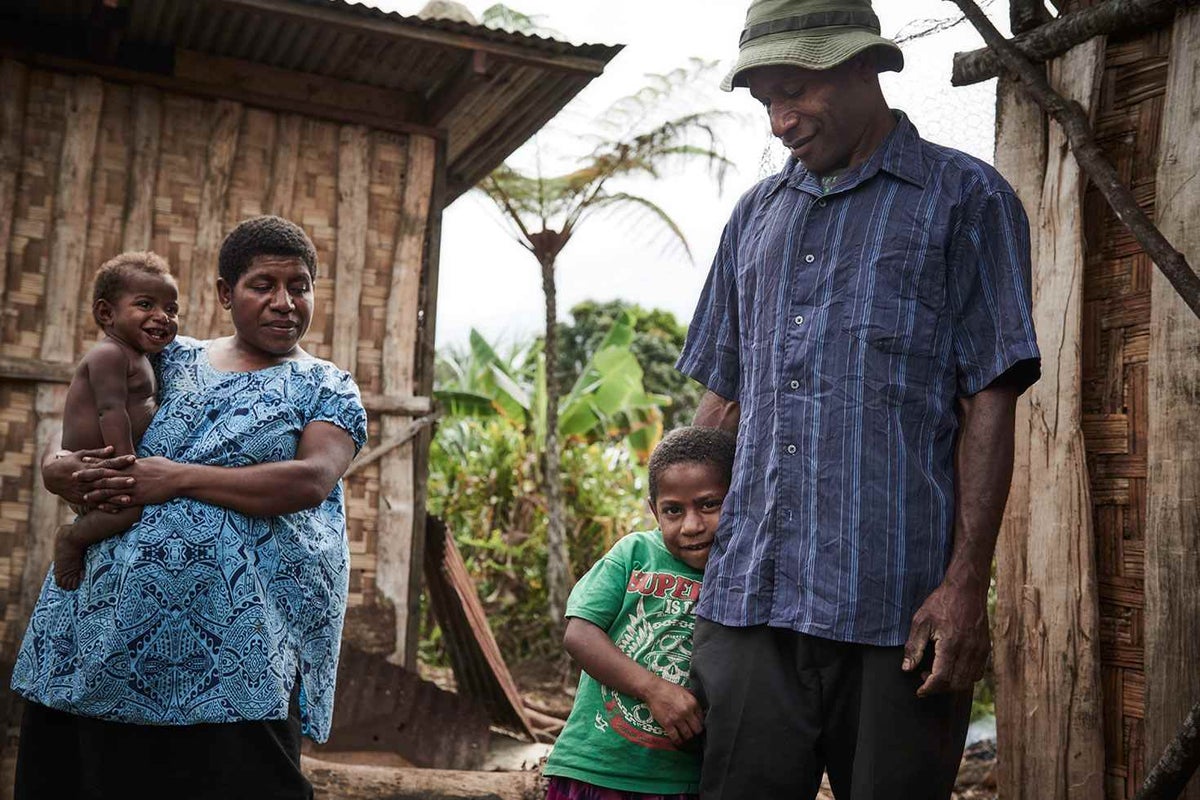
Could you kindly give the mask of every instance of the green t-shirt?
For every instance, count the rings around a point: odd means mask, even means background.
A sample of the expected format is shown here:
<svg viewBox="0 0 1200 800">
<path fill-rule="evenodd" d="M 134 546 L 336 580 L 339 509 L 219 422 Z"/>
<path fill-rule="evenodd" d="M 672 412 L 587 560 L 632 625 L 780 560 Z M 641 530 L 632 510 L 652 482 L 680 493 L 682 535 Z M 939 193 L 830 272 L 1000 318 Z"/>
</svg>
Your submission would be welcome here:
<svg viewBox="0 0 1200 800">
<path fill-rule="evenodd" d="M 686 686 L 690 672 L 694 618 L 693 610 L 700 593 L 702 573 L 676 559 L 665 547 L 660 530 L 631 533 L 623 538 L 573 587 L 565 615 L 590 621 L 605 630 L 619 649 L 640 665 L 672 683 Z M 606 788 L 650 794 L 698 793 L 701 755 L 696 747 L 683 751 L 675 749 L 645 703 L 603 686 L 584 671 L 581 676 L 573 709 L 543 772 L 549 776 L 563 776 Z"/>
</svg>

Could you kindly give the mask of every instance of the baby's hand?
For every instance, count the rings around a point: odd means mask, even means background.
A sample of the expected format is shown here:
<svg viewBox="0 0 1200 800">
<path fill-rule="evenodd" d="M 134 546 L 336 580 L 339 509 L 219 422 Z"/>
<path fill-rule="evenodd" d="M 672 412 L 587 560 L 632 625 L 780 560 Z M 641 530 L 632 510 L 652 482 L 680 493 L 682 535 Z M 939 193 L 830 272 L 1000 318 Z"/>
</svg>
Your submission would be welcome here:
<svg viewBox="0 0 1200 800">
<path fill-rule="evenodd" d="M 697 698 L 687 689 L 658 677 L 645 698 L 655 719 L 664 730 L 672 743 L 677 747 L 701 733 L 703 729 L 703 713 Z"/>
</svg>

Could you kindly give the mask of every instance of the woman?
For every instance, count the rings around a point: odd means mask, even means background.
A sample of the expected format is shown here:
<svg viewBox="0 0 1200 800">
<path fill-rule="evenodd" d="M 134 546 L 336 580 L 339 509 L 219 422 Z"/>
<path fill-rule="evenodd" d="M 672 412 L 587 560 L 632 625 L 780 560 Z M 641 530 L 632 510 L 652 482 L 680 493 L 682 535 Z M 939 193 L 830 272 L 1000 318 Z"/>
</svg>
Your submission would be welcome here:
<svg viewBox="0 0 1200 800">
<path fill-rule="evenodd" d="M 141 796 L 150 786 L 172 797 L 304 798 L 313 792 L 299 770 L 299 734 L 323 741 L 329 734 L 337 660 L 348 585 L 349 561 L 340 478 L 366 437 L 366 415 L 350 375 L 304 352 L 299 343 L 311 323 L 316 252 L 301 228 L 275 216 L 246 220 L 227 236 L 219 256 L 218 297 L 233 321 L 234 336 L 203 342 L 181 338 L 160 356 L 161 407 L 139 447 L 140 458 L 82 466 L 102 453 L 70 453 L 44 467 L 46 487 L 66 498 L 117 507 L 144 505 L 141 521 L 126 533 L 89 548 L 82 586 L 70 593 L 46 579 L 14 669 L 13 688 L 28 699 L 18 754 L 16 798 L 47 798 Z"/>
</svg>

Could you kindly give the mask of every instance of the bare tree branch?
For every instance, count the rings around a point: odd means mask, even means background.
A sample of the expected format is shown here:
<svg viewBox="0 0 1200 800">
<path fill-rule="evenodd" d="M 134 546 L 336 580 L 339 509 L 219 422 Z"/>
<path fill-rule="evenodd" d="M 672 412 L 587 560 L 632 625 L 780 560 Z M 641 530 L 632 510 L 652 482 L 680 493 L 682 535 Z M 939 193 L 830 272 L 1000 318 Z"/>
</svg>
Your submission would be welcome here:
<svg viewBox="0 0 1200 800">
<path fill-rule="evenodd" d="M 1019 79 L 1021 85 L 1042 109 L 1062 125 L 1076 159 L 1082 170 L 1103 195 L 1113 210 L 1193 312 L 1200 318 L 1200 280 L 1183 255 L 1174 248 L 1138 205 L 1132 193 L 1121 181 L 1116 171 L 1094 139 L 1087 115 L 1079 103 L 1065 99 L 1050 86 L 1041 69 L 1033 64 L 1010 42 L 1003 37 L 973 0 L 952 0 L 972 23 L 1007 71 Z"/>
<path fill-rule="evenodd" d="M 1118 31 L 1133 31 L 1156 26 L 1172 18 L 1178 8 L 1193 4 L 1197 0 L 1105 0 L 1091 7 L 1065 14 L 1013 39 L 1011 43 L 1021 55 L 1035 62 L 1046 61 L 1095 36 L 1108 34 Z M 1002 60 L 990 43 L 987 48 L 955 54 L 951 82 L 955 86 L 969 85 L 987 80 L 999 74 Z"/>
<path fill-rule="evenodd" d="M 1182 794 L 1191 778 L 1200 766 L 1200 701 L 1193 706 L 1180 731 L 1147 776 L 1134 800 L 1174 800 Z"/>
</svg>

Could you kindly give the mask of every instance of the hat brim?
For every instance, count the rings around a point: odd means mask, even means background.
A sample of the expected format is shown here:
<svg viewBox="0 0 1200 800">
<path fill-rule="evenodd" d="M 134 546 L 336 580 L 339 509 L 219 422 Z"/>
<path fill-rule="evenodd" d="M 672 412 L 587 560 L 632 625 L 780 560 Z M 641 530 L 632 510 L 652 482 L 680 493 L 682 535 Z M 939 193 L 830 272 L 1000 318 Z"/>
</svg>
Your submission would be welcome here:
<svg viewBox="0 0 1200 800">
<path fill-rule="evenodd" d="M 748 43 L 741 49 L 735 66 L 721 83 L 720 88 L 725 91 L 747 86 L 745 72 L 758 67 L 781 65 L 788 65 L 815 70 L 823 70 L 833 68 L 869 48 L 879 48 L 879 71 L 901 71 L 905 65 L 902 50 L 892 41 L 865 30 L 844 28 L 838 29 L 825 28 L 818 31 L 789 32 L 765 36 Z"/>
</svg>

